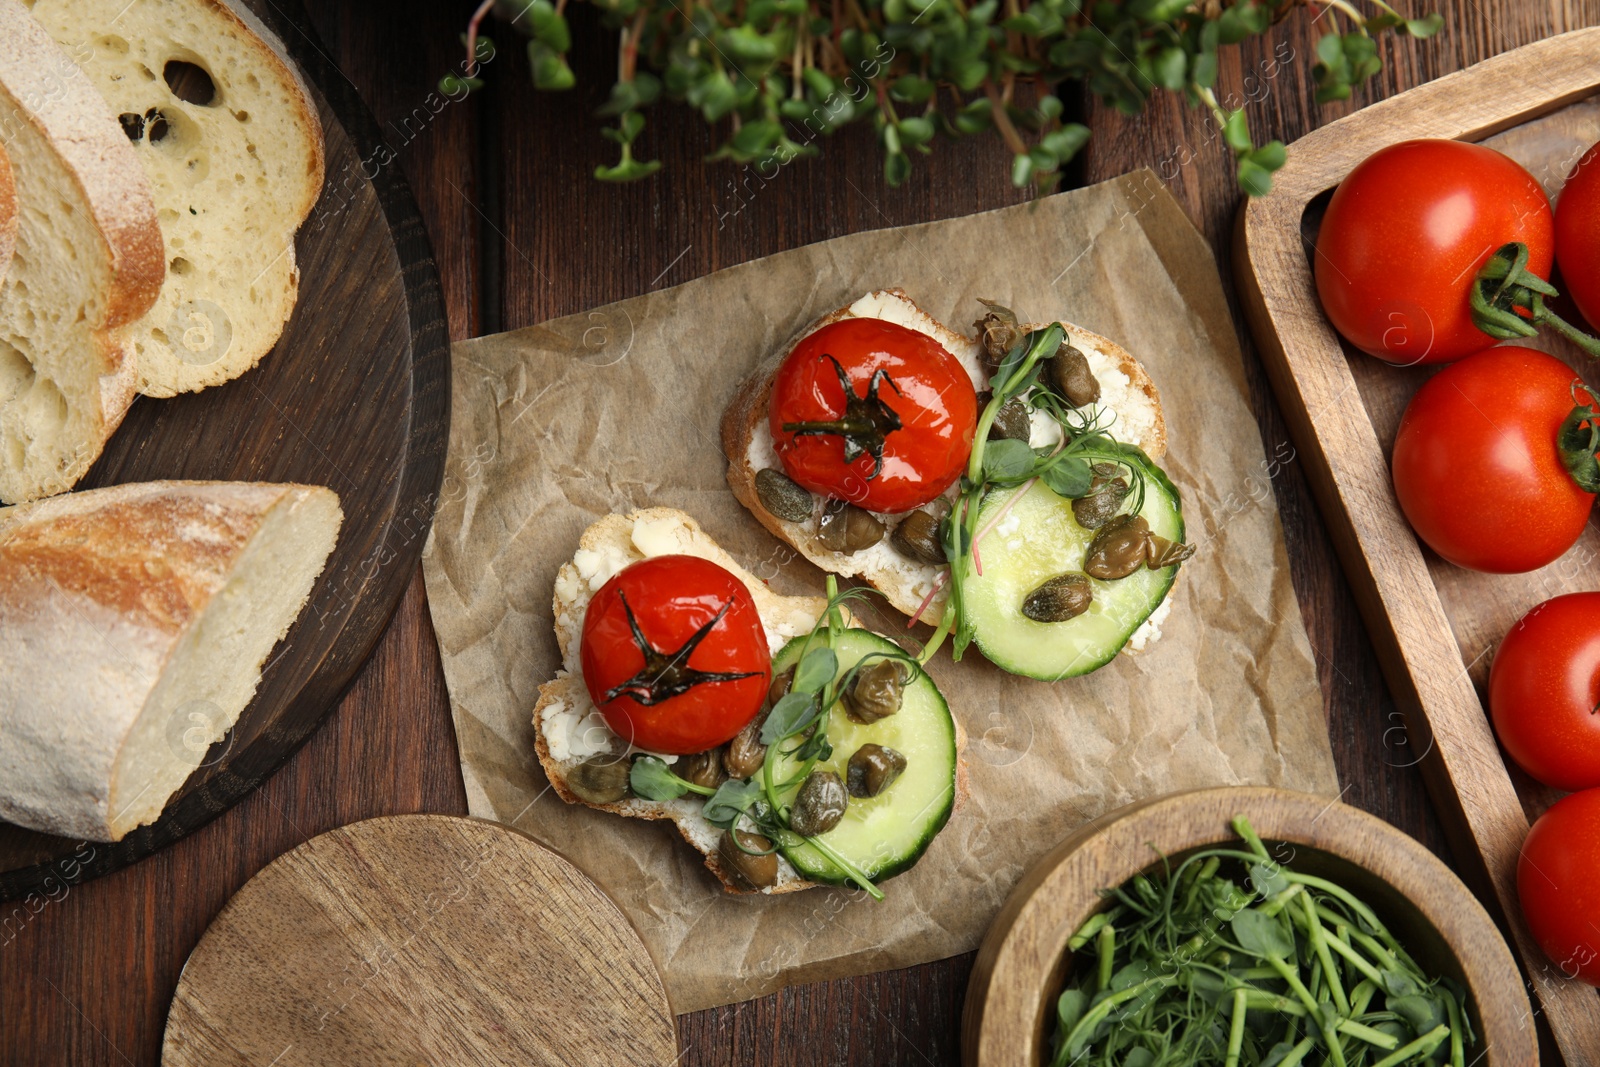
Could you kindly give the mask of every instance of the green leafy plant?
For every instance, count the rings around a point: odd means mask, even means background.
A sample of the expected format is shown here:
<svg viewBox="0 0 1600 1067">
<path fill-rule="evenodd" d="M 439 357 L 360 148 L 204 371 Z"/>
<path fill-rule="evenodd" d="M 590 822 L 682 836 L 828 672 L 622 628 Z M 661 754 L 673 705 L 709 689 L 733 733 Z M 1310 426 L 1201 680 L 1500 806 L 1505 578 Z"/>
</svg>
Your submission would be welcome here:
<svg viewBox="0 0 1600 1067">
<path fill-rule="evenodd" d="M 766 176 L 796 157 L 816 154 L 816 139 L 853 122 L 871 121 L 882 147 L 886 182 L 897 186 L 911 173 L 911 153 L 928 154 L 937 135 L 962 136 L 995 129 L 1009 150 L 1014 184 L 1051 188 L 1090 135 L 1085 125 L 1065 121 L 1056 86 L 1073 81 L 1124 114 L 1137 114 L 1157 90 L 1175 91 L 1210 113 L 1235 159 L 1239 184 L 1252 195 L 1264 195 L 1285 156 L 1281 141 L 1256 145 L 1243 110 L 1217 97 L 1218 51 L 1264 31 L 1301 5 L 1326 15 L 1334 29 L 1320 40 L 1313 74 L 1318 101 L 1343 99 L 1381 68 L 1375 37 L 1389 31 L 1428 38 L 1443 25 L 1440 15 L 1406 19 L 1382 0 L 1370 0 L 1370 15 L 1346 0 L 738 0 L 593 0 L 607 26 L 619 32 L 618 78 L 601 113 L 617 120 L 605 135 L 621 147 L 618 163 L 596 167 L 595 177 L 614 182 L 642 179 L 661 165 L 635 157 L 645 109 L 664 98 L 692 107 L 728 134 L 710 159 L 757 165 Z M 487 56 L 479 26 L 491 11 L 523 33 L 535 87 L 562 91 L 575 83 L 565 57 L 571 43 L 565 0 L 483 0 L 463 37 L 468 56 L 465 75 L 446 75 L 440 88 L 452 97 L 481 85 L 475 65 Z"/>
</svg>

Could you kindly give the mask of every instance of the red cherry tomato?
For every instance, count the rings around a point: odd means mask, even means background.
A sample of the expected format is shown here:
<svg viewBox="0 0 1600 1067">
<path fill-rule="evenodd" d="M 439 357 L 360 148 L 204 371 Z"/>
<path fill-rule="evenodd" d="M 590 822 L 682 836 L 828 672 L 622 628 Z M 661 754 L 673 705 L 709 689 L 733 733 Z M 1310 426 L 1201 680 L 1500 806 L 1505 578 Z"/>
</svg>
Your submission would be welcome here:
<svg viewBox="0 0 1600 1067">
<path fill-rule="evenodd" d="M 1533 777 L 1550 786 L 1569 791 L 1600 786 L 1600 645 L 1600 592 L 1583 592 L 1556 597 L 1534 608 L 1511 629 L 1495 654 L 1489 678 L 1489 704 L 1497 735 L 1511 757 Z"/>
<path fill-rule="evenodd" d="M 1323 308 L 1337 331 L 1363 352 L 1399 364 L 1450 362 L 1486 347 L 1493 341 L 1473 324 L 1469 307 L 1469 286 L 1480 267 L 1503 245 L 1518 240 L 1530 246 L 1529 271 L 1548 279 L 1554 254 L 1553 221 L 1548 201 L 1538 182 L 1516 162 L 1488 148 L 1450 140 L 1415 140 L 1383 148 L 1355 168 L 1336 189 L 1321 223 L 1314 260 L 1314 277 Z"/>
<path fill-rule="evenodd" d="M 1589 789 L 1564 797 L 1536 821 L 1526 840 L 1518 864 L 1517 880 L 1520 902 L 1532 934 L 1548 957 L 1566 976 L 1600 986 L 1600 789 Z"/>
<path fill-rule="evenodd" d="M 1403 512 L 1420 538 L 1443 558 L 1472 570 L 1514 574 L 1545 566 L 1570 548 L 1584 529 L 1595 496 L 1580 489 L 1561 461 L 1555 440 L 1559 426 L 1575 405 L 1570 388 L 1577 375 L 1555 357 L 1524 347 L 1510 346 L 1485 350 L 1439 372 L 1418 390 L 1401 418 L 1392 459 L 1394 488 Z M 1588 394 L 1579 389 L 1578 401 L 1589 404 Z"/>
<path fill-rule="evenodd" d="M 821 328 L 803 339 L 781 365 L 773 384 L 769 426 L 787 475 L 808 490 L 852 502 L 873 512 L 904 512 L 936 499 L 954 482 L 969 460 L 977 419 L 977 399 L 971 379 L 956 358 L 930 336 L 888 321 L 852 317 Z M 836 424 L 845 415 L 861 432 L 847 435 L 825 427 Z M 848 379 L 852 398 L 848 412 L 842 376 Z"/>
<path fill-rule="evenodd" d="M 1600 144 L 1586 152 L 1567 179 L 1558 199 L 1555 217 L 1556 257 L 1561 269 L 1564 290 L 1591 325 L 1600 325 Z"/>
<path fill-rule="evenodd" d="M 770 685 L 771 661 L 766 636 L 753 599 L 741 580 L 717 564 L 695 557 L 670 554 L 631 563 L 603 585 L 587 606 L 581 637 L 580 661 L 589 695 L 613 731 L 643 749 L 670 754 L 693 754 L 730 741 L 760 710 Z"/>
</svg>

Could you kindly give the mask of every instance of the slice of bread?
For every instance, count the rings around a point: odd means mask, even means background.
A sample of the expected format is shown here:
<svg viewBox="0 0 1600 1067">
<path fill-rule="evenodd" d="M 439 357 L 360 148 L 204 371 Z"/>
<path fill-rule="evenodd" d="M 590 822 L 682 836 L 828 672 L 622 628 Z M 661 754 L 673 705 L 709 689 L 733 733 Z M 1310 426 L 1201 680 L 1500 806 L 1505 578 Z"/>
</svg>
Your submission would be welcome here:
<svg viewBox="0 0 1600 1067">
<path fill-rule="evenodd" d="M 617 571 L 637 560 L 665 554 L 687 554 L 710 560 L 737 576 L 749 590 L 769 635 L 769 642 L 779 648 L 787 639 L 810 631 L 826 608 L 826 598 L 779 596 L 741 566 L 712 540 L 692 517 L 674 509 L 652 508 L 605 516 L 585 530 L 574 558 L 559 569 L 554 596 L 555 630 L 564 665 L 554 680 L 541 685 L 533 717 L 537 756 L 554 791 L 568 803 L 585 803 L 567 786 L 567 773 L 589 756 L 607 748 L 615 738 L 591 702 L 580 670 L 579 645 L 585 609 L 591 596 Z M 700 817 L 701 799 L 689 796 L 661 803 L 631 796 L 621 802 L 590 806 L 632 818 L 673 820 L 684 839 L 705 855 L 705 863 L 729 892 L 746 892 L 716 851 L 722 831 Z M 778 884 L 759 891 L 768 894 L 793 892 L 816 884 L 803 879 L 780 855 Z"/>
<path fill-rule="evenodd" d="M 135 369 L 125 327 L 149 309 L 159 292 L 164 272 L 161 237 L 147 179 L 129 143 L 92 84 L 16 0 L 0 0 L 0 139 L 10 160 L 18 212 L 14 257 L 0 287 L 0 501 L 19 502 L 66 491 L 86 472 L 132 401 Z"/>
<path fill-rule="evenodd" d="M 252 698 L 268 655 L 293 624 L 335 544 L 342 517 L 337 495 L 327 488 L 283 483 L 157 482 L 118 485 L 0 510 L 0 819 L 81 840 L 112 841 L 155 819 Z"/>
<path fill-rule="evenodd" d="M 109 106 L 150 177 L 169 261 L 167 278 L 158 302 L 135 330 L 139 392 L 167 396 L 224 383 L 250 370 L 273 347 L 292 312 L 299 284 L 293 237 L 317 200 L 324 179 L 323 134 L 309 92 L 269 31 L 251 13 L 214 0 L 33 0 L 32 15 L 78 61 Z"/>
<path fill-rule="evenodd" d="M 743 382 L 721 421 L 721 444 L 728 461 L 727 480 L 736 497 L 768 530 L 824 571 L 866 582 L 883 593 L 890 604 L 909 617 L 923 607 L 922 619 L 936 622 L 945 604 L 942 588 L 923 606 L 944 568 L 908 558 L 895 550 L 887 537 L 871 548 L 850 555 L 829 550 L 818 543 L 816 521 L 824 500 L 816 498 L 812 520 L 797 523 L 777 517 L 761 504 L 754 479 L 762 468 L 782 469 L 768 424 L 771 392 L 778 368 L 800 340 L 824 326 L 851 317 L 883 318 L 933 336 L 963 365 L 978 391 L 987 390 L 987 374 L 982 365 L 979 341 L 954 332 L 916 305 L 901 289 L 877 290 L 809 325 Z M 1140 363 L 1115 342 L 1065 322 L 1069 342 L 1084 352 L 1102 389 L 1101 406 L 1117 413 L 1110 432 L 1120 441 L 1141 447 L 1153 460 L 1166 452 L 1166 428 L 1157 389 Z M 879 516 L 892 526 L 897 517 Z"/>
</svg>

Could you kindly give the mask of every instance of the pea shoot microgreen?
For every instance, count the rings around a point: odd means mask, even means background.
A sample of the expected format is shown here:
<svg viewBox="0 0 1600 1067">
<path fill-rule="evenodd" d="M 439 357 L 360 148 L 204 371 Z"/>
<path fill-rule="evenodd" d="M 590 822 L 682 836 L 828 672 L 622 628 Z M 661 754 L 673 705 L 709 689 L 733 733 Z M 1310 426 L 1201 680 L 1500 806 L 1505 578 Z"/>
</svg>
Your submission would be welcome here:
<svg viewBox="0 0 1600 1067">
<path fill-rule="evenodd" d="M 1141 875 L 1107 893 L 1110 905 L 1087 921 L 1069 941 L 1069 951 L 1080 958 L 1058 1002 L 1051 1067 L 1081 1064 L 1181 1064 L 1199 1067 L 1296 1067 L 1313 1062 L 1359 1067 L 1441 1064 L 1463 1067 L 1474 1039 L 1461 989 L 1449 978 L 1431 978 L 1418 966 L 1369 906 L 1342 886 L 1277 862 L 1242 815 L 1231 824 L 1245 846 L 1204 849 L 1154 878 Z"/>
</svg>

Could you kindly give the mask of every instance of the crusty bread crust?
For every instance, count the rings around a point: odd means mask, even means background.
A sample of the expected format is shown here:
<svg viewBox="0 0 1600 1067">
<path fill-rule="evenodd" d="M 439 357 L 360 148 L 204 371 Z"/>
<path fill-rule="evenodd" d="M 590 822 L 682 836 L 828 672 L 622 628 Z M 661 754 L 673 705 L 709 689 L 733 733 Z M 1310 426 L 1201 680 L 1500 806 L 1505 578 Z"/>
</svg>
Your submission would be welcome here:
<svg viewBox="0 0 1600 1067">
<path fill-rule="evenodd" d="M 568 785 L 564 766 L 552 755 L 544 728 L 544 717 L 549 708 L 589 702 L 581 678 L 569 673 L 541 685 L 533 716 L 535 752 L 553 790 L 567 803 L 584 805 L 626 817 L 653 820 L 672 820 L 684 840 L 703 854 L 705 863 L 727 892 L 777 894 L 803 890 L 819 884 L 797 878 L 760 891 L 744 888 L 716 851 L 701 844 L 691 830 L 691 820 L 699 820 L 697 802 L 658 803 L 634 797 L 618 803 L 591 804 L 577 796 Z M 688 527 L 695 542 L 696 554 L 704 555 L 730 571 L 748 587 L 764 620 L 797 609 L 819 618 L 826 607 L 825 598 L 780 596 L 744 569 L 706 535 L 693 518 L 672 508 L 639 509 L 626 515 L 610 514 L 591 525 L 581 537 L 578 548 L 593 551 L 629 541 L 635 522 L 676 519 Z M 558 597 L 553 599 L 556 635 L 564 663 L 575 663 L 577 643 L 581 634 L 581 618 L 567 619 L 567 610 Z M 956 720 L 957 772 L 952 816 L 969 794 L 967 770 L 959 754 L 965 749 L 965 733 Z M 576 579 L 575 565 L 569 560 L 560 572 Z M 846 611 L 846 622 L 854 621 Z"/>
<path fill-rule="evenodd" d="M 823 327 L 852 315 L 849 306 L 826 314 L 805 328 L 742 382 L 721 423 L 721 445 L 728 462 L 726 479 L 734 495 L 766 529 L 824 571 L 840 573 L 841 556 L 821 546 L 810 524 L 789 522 L 774 515 L 763 506 L 755 487 L 756 468 L 749 462 L 750 447 L 757 433 L 766 433 L 771 394 L 778 369 L 800 340 Z M 1166 429 L 1157 388 L 1140 362 L 1115 342 L 1070 323 L 1063 323 L 1070 340 L 1087 344 L 1113 358 L 1118 369 L 1128 377 L 1131 386 L 1149 399 L 1156 415 L 1153 431 L 1139 444 L 1152 459 L 1158 459 L 1166 450 Z M 923 599 L 904 585 L 863 575 L 858 577 L 880 591 L 892 606 L 905 615 L 915 614 Z M 878 291 L 898 297 L 917 307 L 899 288 Z M 1037 329 L 1043 324 L 1032 324 L 1028 329 Z"/>
<path fill-rule="evenodd" d="M 116 327 L 137 320 L 155 303 L 167 272 L 164 249 L 149 183 L 131 145 L 95 87 L 18 0 L 0 0 L 0 90 L 13 98 L 19 113 L 49 141 L 74 177 L 106 242 L 102 253 L 112 264 L 113 283 L 108 295 L 105 326 Z"/>
<path fill-rule="evenodd" d="M 4 278 L 14 255 L 17 235 L 18 217 L 15 185 L 10 161 L 3 144 L 0 144 L 0 281 Z"/>
</svg>

